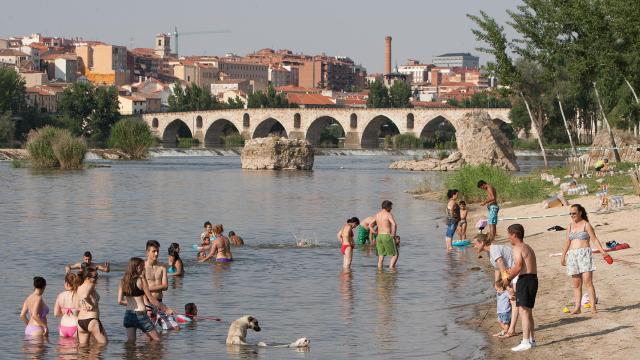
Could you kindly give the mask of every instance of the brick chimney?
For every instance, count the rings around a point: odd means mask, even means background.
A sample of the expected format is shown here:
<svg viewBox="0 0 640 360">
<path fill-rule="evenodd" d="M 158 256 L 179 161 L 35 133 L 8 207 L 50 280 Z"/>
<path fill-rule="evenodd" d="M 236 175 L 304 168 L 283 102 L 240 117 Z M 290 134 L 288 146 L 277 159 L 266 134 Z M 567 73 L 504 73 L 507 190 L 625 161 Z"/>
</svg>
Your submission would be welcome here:
<svg viewBox="0 0 640 360">
<path fill-rule="evenodd" d="M 386 36 L 385 39 L 385 61 L 384 74 L 388 74 L 392 72 L 392 56 L 391 51 L 392 53 L 392 47 L 391 43 L 392 41 L 392 37 L 390 36 Z"/>
</svg>

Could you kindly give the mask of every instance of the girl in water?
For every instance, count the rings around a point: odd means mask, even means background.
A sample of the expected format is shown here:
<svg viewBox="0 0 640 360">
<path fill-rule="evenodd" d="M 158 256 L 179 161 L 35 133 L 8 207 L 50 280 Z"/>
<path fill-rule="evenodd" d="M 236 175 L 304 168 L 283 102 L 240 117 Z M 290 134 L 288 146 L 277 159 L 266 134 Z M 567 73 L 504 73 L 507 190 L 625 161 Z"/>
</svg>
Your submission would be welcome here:
<svg viewBox="0 0 640 360">
<path fill-rule="evenodd" d="M 597 313 L 596 304 L 597 300 L 596 295 L 595 288 L 593 284 L 593 271 L 595 271 L 595 264 L 590 244 L 593 240 L 605 259 L 611 260 L 609 255 L 605 252 L 590 223 L 585 209 L 579 203 L 571 206 L 570 211 L 571 221 L 568 226 L 567 232 L 567 236 L 561 260 L 561 265 L 567 267 L 567 274 L 572 277 L 575 305 L 570 314 L 579 314 L 581 311 L 582 287 L 583 283 L 589 293 L 591 304 L 591 313 Z"/>
<path fill-rule="evenodd" d="M 452 239 L 457 230 L 458 224 L 460 220 L 460 208 L 457 202 L 458 193 L 458 189 L 451 189 L 447 191 L 447 198 L 448 198 L 446 223 L 447 227 L 445 237 L 446 248 L 448 252 L 453 249 L 452 244 Z"/>
<path fill-rule="evenodd" d="M 65 276 L 65 281 L 64 286 L 65 290 L 58 295 L 54 307 L 54 315 L 57 317 L 61 317 L 59 328 L 60 337 L 65 338 L 75 338 L 77 333 L 78 323 L 78 317 L 80 302 L 77 293 L 78 288 L 82 283 L 80 276 L 72 272 L 68 272 Z"/>
<path fill-rule="evenodd" d="M 100 316 L 99 305 L 100 297 L 95 289 L 95 285 L 97 277 L 97 270 L 88 266 L 82 266 L 82 276 L 83 281 L 76 291 L 80 302 L 78 317 L 78 339 L 80 345 L 88 344 L 92 336 L 98 344 L 107 344 L 107 336 L 103 326 L 99 318 Z"/>
<path fill-rule="evenodd" d="M 132 257 L 129 262 L 125 273 L 120 283 L 118 291 L 118 304 L 126 306 L 124 321 L 124 326 L 126 329 L 128 342 L 136 342 L 136 329 L 140 330 L 150 339 L 156 341 L 160 339 L 155 326 L 150 319 L 147 313 L 144 300 L 145 296 L 153 306 L 168 314 L 172 314 L 173 311 L 157 300 L 150 294 L 148 283 L 144 275 L 145 269 L 144 261 L 140 258 Z"/>
<path fill-rule="evenodd" d="M 180 247 L 178 243 L 172 243 L 168 249 L 168 261 L 167 274 L 170 276 L 180 276 L 184 275 L 184 270 L 183 263 L 179 255 Z"/>
<path fill-rule="evenodd" d="M 233 261 L 233 257 L 230 248 L 230 243 L 229 239 L 222 234 L 224 230 L 222 224 L 214 225 L 213 232 L 214 236 L 214 240 L 211 246 L 209 254 L 202 258 L 199 262 L 204 262 L 214 257 L 216 262 L 228 263 Z"/>
<path fill-rule="evenodd" d="M 468 212 L 465 201 L 460 201 L 459 205 L 460 209 L 460 220 L 458 224 L 458 230 L 459 240 L 463 240 L 467 239 L 467 216 Z"/>
<path fill-rule="evenodd" d="M 343 255 L 343 269 L 349 269 L 351 265 L 353 253 L 354 246 L 354 239 L 353 228 L 357 227 L 360 223 L 358 217 L 353 217 L 348 219 L 346 224 L 341 228 L 337 235 L 338 240 L 341 242 L 341 252 Z"/>
<path fill-rule="evenodd" d="M 49 310 L 43 299 L 43 294 L 46 287 L 46 280 L 41 277 L 34 277 L 33 279 L 34 291 L 25 300 L 21 311 L 20 318 L 26 324 L 25 335 L 31 337 L 48 336 L 48 330 L 47 317 Z M 27 318 L 27 313 L 29 313 L 29 318 Z"/>
</svg>

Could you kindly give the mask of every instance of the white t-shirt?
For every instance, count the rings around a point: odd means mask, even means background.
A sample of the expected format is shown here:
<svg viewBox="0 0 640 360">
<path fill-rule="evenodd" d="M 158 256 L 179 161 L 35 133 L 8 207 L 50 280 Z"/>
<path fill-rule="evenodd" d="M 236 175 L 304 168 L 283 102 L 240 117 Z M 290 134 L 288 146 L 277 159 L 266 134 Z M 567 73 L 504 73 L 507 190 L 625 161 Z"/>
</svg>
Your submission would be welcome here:
<svg viewBox="0 0 640 360">
<path fill-rule="evenodd" d="M 511 268 L 514 266 L 514 262 L 511 247 L 506 245 L 491 245 L 490 250 L 490 261 L 493 267 L 497 270 L 499 270 L 496 263 L 497 259 L 502 258 L 506 267 L 507 268 Z"/>
</svg>

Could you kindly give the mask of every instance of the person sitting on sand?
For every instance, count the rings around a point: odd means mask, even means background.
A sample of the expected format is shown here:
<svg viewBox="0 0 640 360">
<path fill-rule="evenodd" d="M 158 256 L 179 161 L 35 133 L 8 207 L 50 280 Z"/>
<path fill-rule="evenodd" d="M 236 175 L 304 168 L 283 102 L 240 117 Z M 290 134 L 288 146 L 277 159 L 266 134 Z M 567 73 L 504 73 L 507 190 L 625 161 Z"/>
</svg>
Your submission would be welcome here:
<svg viewBox="0 0 640 360">
<path fill-rule="evenodd" d="M 464 240 L 467 239 L 467 220 L 468 210 L 466 206 L 466 202 L 464 201 L 460 201 L 459 205 L 460 211 L 460 220 L 458 223 L 458 235 L 460 240 Z"/>
<path fill-rule="evenodd" d="M 573 204 L 570 209 L 571 221 L 568 226 L 566 239 L 561 260 L 561 266 L 567 266 L 567 274 L 572 277 L 574 296 L 574 307 L 571 311 L 571 314 L 579 314 L 581 311 L 582 285 L 584 284 L 592 301 L 591 313 L 597 313 L 596 304 L 596 292 L 593 283 L 593 272 L 596 268 L 590 244 L 592 239 L 605 259 L 610 256 L 605 252 L 590 223 L 585 209 L 579 204 Z"/>
<path fill-rule="evenodd" d="M 501 328 L 501 331 L 492 336 L 499 337 L 504 337 L 510 327 L 512 310 L 510 300 L 513 295 L 513 289 L 509 286 L 505 287 L 501 280 L 497 280 L 494 284 L 496 292 L 496 299 L 497 303 L 496 308 L 498 320 Z"/>
<path fill-rule="evenodd" d="M 338 233 L 337 232 L 337 237 L 341 244 L 341 252 L 343 255 L 343 269 L 349 269 L 351 265 L 354 247 L 355 247 L 353 238 L 354 236 L 353 229 L 360 224 L 358 217 L 354 217 L 347 219 L 345 226 L 344 224 Z"/>
<path fill-rule="evenodd" d="M 242 246 L 244 245 L 244 241 L 242 237 L 238 236 L 234 231 L 229 231 L 228 236 L 229 239 L 232 245 L 237 246 Z"/>
</svg>

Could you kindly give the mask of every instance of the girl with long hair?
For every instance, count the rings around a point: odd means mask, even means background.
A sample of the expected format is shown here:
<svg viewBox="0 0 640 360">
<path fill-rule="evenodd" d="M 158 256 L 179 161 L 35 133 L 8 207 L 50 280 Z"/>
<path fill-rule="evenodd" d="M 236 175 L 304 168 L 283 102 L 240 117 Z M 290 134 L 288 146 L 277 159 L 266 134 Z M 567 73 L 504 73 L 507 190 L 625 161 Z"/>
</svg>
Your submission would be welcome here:
<svg viewBox="0 0 640 360">
<path fill-rule="evenodd" d="M 82 278 L 77 274 L 69 271 L 65 276 L 64 281 L 64 286 L 65 290 L 58 295 L 54 306 L 54 315 L 61 318 L 60 320 L 59 331 L 60 337 L 67 338 L 73 338 L 77 337 L 78 320 L 78 316 L 80 309 L 80 300 L 77 294 L 78 287 L 83 283 Z"/>
</svg>

